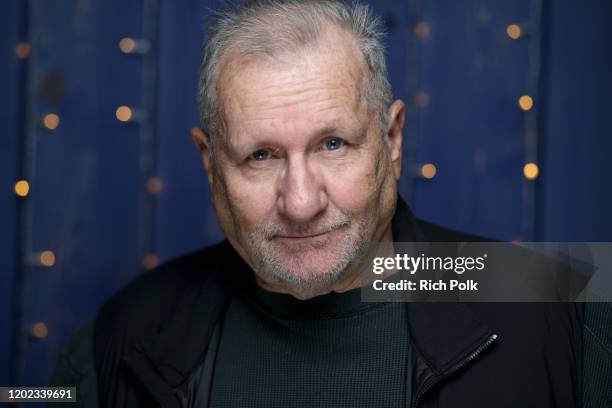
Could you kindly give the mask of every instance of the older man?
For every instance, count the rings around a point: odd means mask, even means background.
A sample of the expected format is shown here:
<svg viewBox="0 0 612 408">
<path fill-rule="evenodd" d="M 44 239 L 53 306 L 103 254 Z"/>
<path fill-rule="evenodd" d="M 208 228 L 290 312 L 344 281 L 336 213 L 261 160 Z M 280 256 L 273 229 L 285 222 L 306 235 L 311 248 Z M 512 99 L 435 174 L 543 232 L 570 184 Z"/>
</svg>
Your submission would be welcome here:
<svg viewBox="0 0 612 408">
<path fill-rule="evenodd" d="M 192 130 L 192 138 L 199 149 L 208 178 L 216 211 L 228 241 L 163 265 L 136 280 L 103 306 L 96 322 L 95 345 L 96 366 L 101 406 L 236 407 L 348 406 L 355 407 L 510 406 L 580 406 L 580 349 L 578 319 L 565 305 L 516 306 L 443 304 L 361 303 L 359 289 L 362 285 L 359 270 L 369 243 L 401 241 L 467 241 L 475 239 L 417 220 L 397 194 L 396 184 L 401 173 L 404 102 L 392 102 L 377 22 L 365 7 L 334 1 L 268 1 L 249 2 L 220 16 L 208 36 L 201 70 L 200 101 L 203 129 Z"/>
</svg>

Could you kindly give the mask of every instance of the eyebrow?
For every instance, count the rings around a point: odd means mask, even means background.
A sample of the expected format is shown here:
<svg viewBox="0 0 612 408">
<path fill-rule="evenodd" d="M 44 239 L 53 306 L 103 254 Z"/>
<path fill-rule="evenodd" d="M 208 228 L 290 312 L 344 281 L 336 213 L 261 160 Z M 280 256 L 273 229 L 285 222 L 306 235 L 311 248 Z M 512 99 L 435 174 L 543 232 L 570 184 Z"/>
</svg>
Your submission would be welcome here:
<svg viewBox="0 0 612 408">
<path fill-rule="evenodd" d="M 238 160 L 242 158 L 243 154 L 255 149 L 267 147 L 270 144 L 275 144 L 273 143 L 269 143 L 269 139 L 262 137 L 259 142 L 242 144 L 240 147 L 235 145 L 229 141 L 225 144 L 227 153 L 232 157 Z M 327 134 L 337 134 L 340 136 L 345 136 L 352 135 L 354 132 L 343 126 L 333 125 L 325 126 L 313 133 L 314 138 L 323 136 Z M 367 132 L 365 130 L 355 135 L 360 141 Z M 246 145 L 250 146 L 247 148 L 243 147 Z"/>
<path fill-rule="evenodd" d="M 327 126 L 318 131 L 317 134 L 318 135 L 326 134 L 331 133 L 337 133 L 339 130 L 341 134 L 342 133 L 346 130 L 337 126 Z"/>
<path fill-rule="evenodd" d="M 323 128 L 316 132 L 316 135 L 319 136 L 327 134 L 351 135 L 355 132 L 354 131 L 345 127 L 341 126 L 331 125 L 333 126 L 327 126 Z"/>
</svg>

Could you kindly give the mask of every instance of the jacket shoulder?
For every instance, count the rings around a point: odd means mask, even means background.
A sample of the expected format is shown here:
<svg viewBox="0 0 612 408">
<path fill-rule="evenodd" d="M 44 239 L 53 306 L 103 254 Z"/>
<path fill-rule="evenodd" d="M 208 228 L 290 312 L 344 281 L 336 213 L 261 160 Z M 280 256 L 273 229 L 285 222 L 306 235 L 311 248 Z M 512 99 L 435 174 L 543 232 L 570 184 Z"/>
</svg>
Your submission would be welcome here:
<svg viewBox="0 0 612 408">
<path fill-rule="evenodd" d="M 134 377 L 122 362 L 125 354 L 158 333 L 192 287 L 208 287 L 208 282 L 221 281 L 224 268 L 220 268 L 231 255 L 231 246 L 225 241 L 220 244 L 171 260 L 139 276 L 109 299 L 99 310 L 94 324 L 93 343 L 94 364 L 97 379 L 99 406 L 104 407 L 151 406 L 153 403 L 150 396 L 141 387 L 134 384 Z"/>
<path fill-rule="evenodd" d="M 132 332 L 148 332 L 155 329 L 172 310 L 185 288 L 199 281 L 206 280 L 212 274 L 217 273 L 219 269 L 215 267 L 225 255 L 228 244 L 224 242 L 201 250 L 184 255 L 166 262 L 151 270 L 141 274 L 112 296 L 100 309 L 96 318 L 96 334 L 103 332 L 124 329 L 128 329 Z"/>
<path fill-rule="evenodd" d="M 219 270 L 213 266 L 219 263 L 226 249 L 224 242 L 168 261 L 149 271 L 142 273 L 112 296 L 100 309 L 97 315 L 94 334 L 95 338 L 118 331 L 128 331 L 134 334 L 152 334 L 170 313 L 186 288 L 194 283 L 208 278 Z"/>
</svg>

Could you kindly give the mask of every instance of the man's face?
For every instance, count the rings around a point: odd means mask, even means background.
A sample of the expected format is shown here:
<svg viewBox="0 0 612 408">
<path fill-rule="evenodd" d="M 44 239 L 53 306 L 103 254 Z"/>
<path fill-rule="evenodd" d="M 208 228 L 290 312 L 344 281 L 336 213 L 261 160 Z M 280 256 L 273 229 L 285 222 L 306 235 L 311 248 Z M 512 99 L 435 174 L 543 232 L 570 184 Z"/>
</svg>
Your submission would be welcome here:
<svg viewBox="0 0 612 408">
<path fill-rule="evenodd" d="M 390 143 L 386 143 L 380 128 L 377 112 L 367 105 L 362 95 L 362 65 L 360 51 L 346 38 L 341 36 L 334 41 L 335 50 L 324 46 L 284 56 L 278 60 L 243 59 L 225 67 L 219 79 L 220 96 L 224 107 L 225 134 L 215 140 L 215 159 L 212 164 L 205 158 L 214 202 L 221 225 L 231 243 L 264 282 L 307 297 L 311 294 L 328 292 L 353 269 L 370 241 L 391 240 L 390 222 L 395 208 L 396 192 L 395 182 L 399 176 L 401 135 L 391 135 Z"/>
</svg>

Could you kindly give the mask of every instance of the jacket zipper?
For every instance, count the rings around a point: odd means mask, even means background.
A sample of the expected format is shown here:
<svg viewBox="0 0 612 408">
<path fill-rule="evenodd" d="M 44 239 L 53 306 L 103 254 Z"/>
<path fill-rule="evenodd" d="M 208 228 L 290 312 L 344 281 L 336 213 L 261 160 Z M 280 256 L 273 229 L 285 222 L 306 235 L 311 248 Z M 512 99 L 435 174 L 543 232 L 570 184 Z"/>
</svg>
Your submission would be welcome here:
<svg viewBox="0 0 612 408">
<path fill-rule="evenodd" d="M 412 408 L 416 408 L 419 404 L 424 396 L 433 386 L 451 375 L 465 366 L 477 357 L 495 342 L 498 337 L 498 334 L 492 334 L 485 342 L 466 358 L 462 360 L 451 368 L 441 375 L 434 378 L 430 381 L 429 380 L 417 395 L 414 401 L 411 406 Z"/>
</svg>

